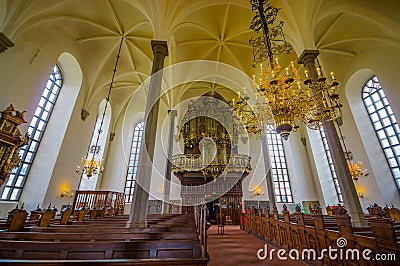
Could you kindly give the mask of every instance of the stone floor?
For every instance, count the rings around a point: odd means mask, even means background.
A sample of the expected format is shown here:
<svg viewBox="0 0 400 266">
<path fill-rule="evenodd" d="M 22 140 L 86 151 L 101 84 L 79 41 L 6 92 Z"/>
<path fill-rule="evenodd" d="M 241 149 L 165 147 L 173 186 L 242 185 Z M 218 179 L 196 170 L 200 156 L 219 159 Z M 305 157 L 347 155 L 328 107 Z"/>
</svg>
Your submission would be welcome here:
<svg viewBox="0 0 400 266">
<path fill-rule="evenodd" d="M 249 234 L 235 225 L 228 225 L 224 227 L 224 236 L 218 234 L 217 226 L 213 224 L 208 231 L 208 251 L 210 258 L 209 266 L 219 266 L 224 265 L 228 266 L 255 265 L 281 265 L 302 266 L 307 265 L 302 262 L 290 260 L 285 261 L 281 261 L 276 258 L 276 252 L 274 253 L 275 257 L 272 261 L 268 259 L 264 260 L 259 260 L 257 256 L 258 249 L 263 249 L 265 242 L 254 236 Z M 268 244 L 268 250 L 278 247 Z"/>
</svg>

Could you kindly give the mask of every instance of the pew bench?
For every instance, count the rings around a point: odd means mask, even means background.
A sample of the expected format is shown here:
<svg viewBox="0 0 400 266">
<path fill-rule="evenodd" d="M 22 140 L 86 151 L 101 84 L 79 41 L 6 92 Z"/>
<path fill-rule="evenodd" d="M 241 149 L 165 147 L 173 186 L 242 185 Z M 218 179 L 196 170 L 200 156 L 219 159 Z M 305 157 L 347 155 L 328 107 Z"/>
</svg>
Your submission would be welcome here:
<svg viewBox="0 0 400 266">
<path fill-rule="evenodd" d="M 5 259 L 30 260 L 41 259 L 45 258 L 49 260 L 92 260 L 115 259 L 148 259 L 171 258 L 181 258 L 192 259 L 201 257 L 201 247 L 199 241 L 191 240 L 175 240 L 153 241 L 115 242 L 56 242 L 26 241 L 0 240 L 0 258 Z"/>
<path fill-rule="evenodd" d="M 112 233 L 139 233 L 162 232 L 196 232 L 196 228 L 176 227 L 159 227 L 137 228 L 115 227 L 99 227 L 87 226 L 81 225 L 83 226 L 71 225 L 55 225 L 48 227 L 29 227 L 25 228 L 25 231 L 32 232 L 49 232 L 72 233 L 81 233 L 88 232 L 89 229 L 93 233 L 105 233 L 103 234 Z"/>
<path fill-rule="evenodd" d="M 91 232 L 87 233 L 65 233 L 31 232 L 0 232 L 0 240 L 12 240 L 39 241 L 52 241 L 56 242 L 81 241 L 125 241 L 148 240 L 197 240 L 198 238 L 197 233 L 183 232 L 180 233 L 176 232 L 161 232 L 139 233 L 123 232 L 125 233 L 95 233 Z"/>
</svg>

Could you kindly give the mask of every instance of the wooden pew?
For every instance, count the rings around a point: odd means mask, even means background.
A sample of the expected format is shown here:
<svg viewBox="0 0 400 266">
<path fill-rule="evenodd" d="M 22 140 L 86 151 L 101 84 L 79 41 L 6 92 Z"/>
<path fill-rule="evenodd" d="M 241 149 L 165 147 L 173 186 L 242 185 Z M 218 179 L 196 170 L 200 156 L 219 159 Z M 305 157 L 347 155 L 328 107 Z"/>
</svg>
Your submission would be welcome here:
<svg viewBox="0 0 400 266">
<path fill-rule="evenodd" d="M 135 232 L 103 233 L 95 233 L 91 232 L 83 233 L 72 233 L 50 232 L 0 232 L 0 240 L 13 240 L 36 241 L 52 241 L 56 242 L 81 241 L 125 241 L 148 240 L 194 240 L 198 239 L 197 234 L 193 232 L 157 232 L 143 233 Z"/>
<path fill-rule="evenodd" d="M 24 265 L 24 264 L 35 265 L 60 265 L 66 262 L 80 265 L 93 264 L 115 265 L 121 263 L 148 265 L 206 265 L 209 260 L 208 255 L 202 258 L 202 250 L 194 222 L 193 216 L 178 215 L 162 216 L 157 215 L 149 216 L 149 227 L 142 229 L 125 228 L 129 216 L 116 216 L 103 218 L 93 215 L 92 220 L 88 220 L 88 212 L 82 208 L 77 214 L 77 220 L 79 215 L 84 218 L 72 222 L 68 225 L 63 225 L 62 220 L 69 220 L 62 215 L 58 223 L 50 219 L 53 223 L 48 226 L 39 227 L 35 226 L 25 227 L 24 232 L 0 232 L 0 263 Z"/>
<path fill-rule="evenodd" d="M 19 259 L 21 260 L 34 259 L 74 260 L 85 259 L 97 260 L 108 259 L 146 259 L 169 258 L 200 258 L 201 254 L 201 250 L 199 241 L 189 240 L 142 241 L 128 242 L 60 242 L 22 241 L 0 240 L 0 258 L 7 259 Z"/>
</svg>

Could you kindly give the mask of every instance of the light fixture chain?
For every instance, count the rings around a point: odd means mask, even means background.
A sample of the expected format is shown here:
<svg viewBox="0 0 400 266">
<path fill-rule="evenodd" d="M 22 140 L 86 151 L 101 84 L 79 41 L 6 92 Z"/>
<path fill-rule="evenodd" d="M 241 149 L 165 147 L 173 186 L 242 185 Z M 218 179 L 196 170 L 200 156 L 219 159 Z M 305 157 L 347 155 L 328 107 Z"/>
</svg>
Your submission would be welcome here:
<svg viewBox="0 0 400 266">
<path fill-rule="evenodd" d="M 101 122 L 100 124 L 98 133 L 95 146 L 96 146 L 97 148 L 100 137 L 101 131 L 102 133 L 102 128 L 104 121 L 105 114 L 110 100 L 110 96 L 117 68 L 118 63 L 120 56 L 121 49 L 124 37 L 122 37 L 120 43 L 117 55 L 116 62 L 114 68 L 112 77 L 109 88 L 105 106 L 102 116 Z M 94 158 L 94 153 L 93 156 Z"/>
</svg>

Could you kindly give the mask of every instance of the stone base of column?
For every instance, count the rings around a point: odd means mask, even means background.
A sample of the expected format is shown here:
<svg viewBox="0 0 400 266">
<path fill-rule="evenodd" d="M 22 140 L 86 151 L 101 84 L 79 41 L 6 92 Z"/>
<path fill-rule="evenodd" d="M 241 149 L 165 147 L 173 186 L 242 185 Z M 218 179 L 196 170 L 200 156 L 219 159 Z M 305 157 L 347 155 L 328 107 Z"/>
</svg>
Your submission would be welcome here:
<svg viewBox="0 0 400 266">
<path fill-rule="evenodd" d="M 128 221 L 126 225 L 126 228 L 147 228 L 147 222 L 141 222 L 143 223 L 137 222 L 139 223 L 133 223 L 129 221 Z"/>
<path fill-rule="evenodd" d="M 169 203 L 168 202 L 164 202 L 163 205 L 163 209 L 162 214 L 169 214 Z"/>
</svg>

